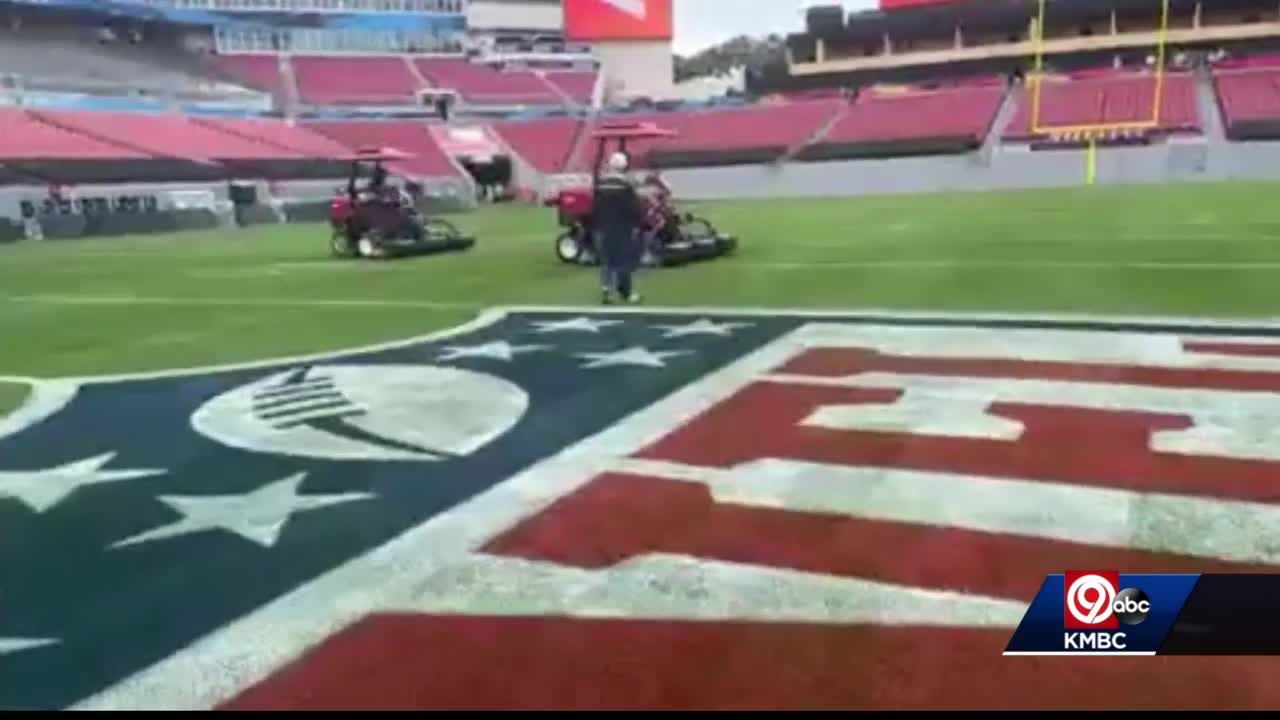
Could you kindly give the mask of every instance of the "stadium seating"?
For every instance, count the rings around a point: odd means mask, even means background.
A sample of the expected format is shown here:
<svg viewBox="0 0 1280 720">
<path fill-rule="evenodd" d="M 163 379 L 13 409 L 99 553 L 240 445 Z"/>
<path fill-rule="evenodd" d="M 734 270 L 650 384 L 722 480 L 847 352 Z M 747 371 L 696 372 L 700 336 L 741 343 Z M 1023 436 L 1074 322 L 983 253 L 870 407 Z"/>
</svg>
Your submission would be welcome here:
<svg viewBox="0 0 1280 720">
<path fill-rule="evenodd" d="M 1280 69 L 1264 70 L 1222 71 L 1216 73 L 1216 83 L 1224 117 L 1228 126 L 1244 121 L 1261 120 L 1280 120 Z"/>
<path fill-rule="evenodd" d="M 989 128 L 999 108 L 1005 91 L 999 87 L 975 87 L 969 88 L 899 94 L 883 94 L 869 93 L 859 98 L 849 111 L 825 136 L 824 143 L 830 144 L 958 137 L 980 141 Z"/>
<path fill-rule="evenodd" d="M 412 102 L 421 84 L 410 69 L 404 58 L 399 56 L 361 57 L 294 56 L 291 60 L 300 97 L 307 102 L 321 104 L 403 104 Z"/>
<path fill-rule="evenodd" d="M 425 177 L 444 177 L 460 175 L 459 170 L 442 151 L 425 123 L 418 121 L 319 121 L 306 124 L 306 129 L 320 133 L 350 148 L 373 147 L 391 147 L 414 157 L 403 162 L 395 163 L 393 167 L 414 175 Z"/>
<path fill-rule="evenodd" d="M 280 71 L 278 57 L 271 55 L 229 55 L 216 57 L 215 64 L 225 72 L 247 86 L 279 96 L 285 96 L 284 84 Z"/>
<path fill-rule="evenodd" d="M 673 153 L 722 153 L 727 156 L 736 153 L 750 154 L 754 157 L 778 156 L 806 142 L 826 123 L 830 121 L 845 103 L 842 99 L 803 102 L 738 109 L 680 113 L 634 114 L 611 118 L 606 122 L 650 122 L 675 131 L 678 137 L 637 142 L 632 147 L 633 154 L 643 163 L 648 152 L 656 150 L 665 155 Z"/>
<path fill-rule="evenodd" d="M 1073 78 L 1046 78 L 1041 94 L 1040 123 L 1041 127 L 1067 127 L 1151 121 L 1155 102 L 1155 75 L 1113 72 Z M 1174 73 L 1165 76 L 1159 128 L 1165 131 L 1198 131 L 1201 126 L 1198 113 L 1193 77 L 1184 73 Z M 1028 88 L 1020 92 L 1019 104 L 1016 114 L 1005 134 L 1006 139 L 1025 139 L 1032 135 L 1032 95 Z"/>
<path fill-rule="evenodd" d="M 510 104 L 560 104 L 560 96 L 541 78 L 531 71 L 518 71 L 504 72 L 485 66 L 458 59 L 433 59 L 414 60 L 420 72 L 438 87 L 455 90 L 466 100 L 473 103 Z"/>
<path fill-rule="evenodd" d="M 44 121 L 23 110 L 0 108 L 0 160 L 54 159 L 59 160 L 94 160 L 139 159 L 149 157 L 144 152 L 91 137 Z"/>
<path fill-rule="evenodd" d="M 180 115 L 137 113 L 41 111 L 31 113 L 43 121 L 82 135 L 154 156 L 201 161 L 268 160 L 304 160 L 308 157 L 300 152 L 220 131 Z"/>
<path fill-rule="evenodd" d="M 18 31 L 0 27 L 0 74 L 20 75 L 26 88 L 71 90 L 140 89 L 156 92 L 178 93 L 195 92 L 213 87 L 225 79 L 195 58 L 163 45 L 137 44 L 120 41 L 99 41 L 88 28 L 27 26 Z"/>
<path fill-rule="evenodd" d="M 331 138 L 279 120 L 259 118 L 221 117 L 194 117 L 192 121 L 221 132 L 309 157 L 329 159 L 341 158 L 350 154 L 350 149 Z"/>
<path fill-rule="evenodd" d="M 515 152 L 541 173 L 560 173 L 572 170 L 570 154 L 575 142 L 586 125 L 584 121 L 571 118 L 552 118 L 520 122 L 504 122 L 495 124 L 495 129 Z"/>
</svg>

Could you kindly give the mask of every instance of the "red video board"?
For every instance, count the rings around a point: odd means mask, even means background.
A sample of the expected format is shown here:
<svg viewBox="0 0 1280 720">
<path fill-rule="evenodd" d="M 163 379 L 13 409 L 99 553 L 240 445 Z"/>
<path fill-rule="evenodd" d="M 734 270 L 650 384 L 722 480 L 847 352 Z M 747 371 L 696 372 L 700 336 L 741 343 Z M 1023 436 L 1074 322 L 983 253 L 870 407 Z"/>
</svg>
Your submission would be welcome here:
<svg viewBox="0 0 1280 720">
<path fill-rule="evenodd" d="M 563 6 L 566 38 L 573 40 L 589 41 L 610 40 L 669 40 L 673 37 L 672 0 L 563 0 Z"/>
<path fill-rule="evenodd" d="M 880 0 L 880 10 L 890 10 L 923 5 L 933 5 L 942 4 L 955 1 L 953 0 Z"/>
</svg>

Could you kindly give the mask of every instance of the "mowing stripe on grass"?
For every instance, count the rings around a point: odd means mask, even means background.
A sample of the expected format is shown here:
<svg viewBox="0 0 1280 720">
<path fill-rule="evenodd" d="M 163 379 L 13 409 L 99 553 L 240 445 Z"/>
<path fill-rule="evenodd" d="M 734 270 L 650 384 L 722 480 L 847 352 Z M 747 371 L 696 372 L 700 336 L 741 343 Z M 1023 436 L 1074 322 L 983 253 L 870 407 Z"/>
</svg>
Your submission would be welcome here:
<svg viewBox="0 0 1280 720">
<path fill-rule="evenodd" d="M 419 308 L 445 310 L 479 310 L 486 307 L 481 303 L 416 300 L 342 299 L 286 299 L 276 298 L 184 297 L 119 295 L 20 295 L 3 298 L 10 301 L 37 304 L 64 305 L 150 305 L 206 307 L 318 307 Z"/>
<path fill-rule="evenodd" d="M 1254 270 L 1265 271 L 1280 270 L 1280 262 L 1272 261 L 1206 262 L 1190 261 L 1043 261 L 989 260 L 921 260 L 880 261 L 863 261 L 811 262 L 781 261 L 777 262 L 743 261 L 734 263 L 734 267 L 764 270 L 799 270 L 804 271 L 828 269 L 891 269 L 914 270 L 951 269 L 1024 269 L 1049 271 L 1069 269 L 1114 270 L 1228 271 Z"/>
</svg>

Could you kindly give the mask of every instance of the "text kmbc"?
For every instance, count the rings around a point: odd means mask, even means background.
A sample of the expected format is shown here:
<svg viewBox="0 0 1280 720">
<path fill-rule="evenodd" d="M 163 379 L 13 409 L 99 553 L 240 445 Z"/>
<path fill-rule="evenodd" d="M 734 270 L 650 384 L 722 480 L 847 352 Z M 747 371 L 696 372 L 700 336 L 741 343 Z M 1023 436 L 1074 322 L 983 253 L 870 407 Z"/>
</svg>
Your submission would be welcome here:
<svg viewBox="0 0 1280 720">
<path fill-rule="evenodd" d="M 1064 580 L 1065 601 L 1064 606 L 1064 627 L 1069 630 L 1114 630 L 1122 626 L 1136 626 L 1146 620 L 1151 610 L 1151 603 L 1147 595 L 1139 588 L 1119 588 L 1119 573 L 1114 571 L 1102 572 L 1092 571 L 1088 572 L 1066 572 Z"/>
</svg>

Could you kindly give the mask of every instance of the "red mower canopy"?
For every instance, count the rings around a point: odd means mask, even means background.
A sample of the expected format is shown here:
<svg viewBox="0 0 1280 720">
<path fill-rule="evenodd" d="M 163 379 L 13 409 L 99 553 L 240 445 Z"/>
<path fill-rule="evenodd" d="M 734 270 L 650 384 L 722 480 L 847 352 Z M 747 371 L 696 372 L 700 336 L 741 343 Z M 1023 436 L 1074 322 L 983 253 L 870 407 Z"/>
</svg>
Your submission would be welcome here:
<svg viewBox="0 0 1280 720">
<path fill-rule="evenodd" d="M 616 123 L 604 124 L 593 133 L 593 138 L 602 141 L 615 140 L 632 140 L 658 138 L 672 138 L 678 135 L 675 131 L 662 128 L 651 122 L 635 122 L 631 123 Z"/>
</svg>

